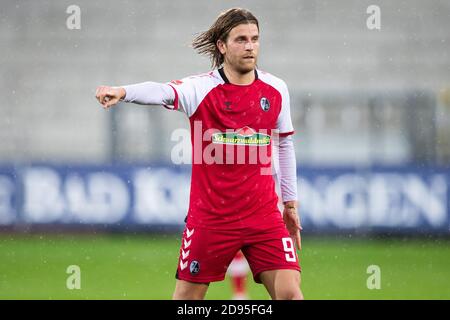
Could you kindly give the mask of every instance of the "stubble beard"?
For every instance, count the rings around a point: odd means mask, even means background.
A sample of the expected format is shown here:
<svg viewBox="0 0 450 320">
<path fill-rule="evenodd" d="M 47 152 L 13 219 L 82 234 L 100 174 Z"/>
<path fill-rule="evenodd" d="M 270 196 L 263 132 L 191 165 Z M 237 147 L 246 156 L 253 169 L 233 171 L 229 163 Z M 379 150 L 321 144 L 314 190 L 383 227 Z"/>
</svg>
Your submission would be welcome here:
<svg viewBox="0 0 450 320">
<path fill-rule="evenodd" d="M 235 67 L 235 70 L 239 73 L 243 75 L 252 72 L 256 67 L 257 60 L 255 57 L 254 62 L 250 63 L 237 63 Z M 245 59 L 244 60 L 245 62 Z"/>
</svg>

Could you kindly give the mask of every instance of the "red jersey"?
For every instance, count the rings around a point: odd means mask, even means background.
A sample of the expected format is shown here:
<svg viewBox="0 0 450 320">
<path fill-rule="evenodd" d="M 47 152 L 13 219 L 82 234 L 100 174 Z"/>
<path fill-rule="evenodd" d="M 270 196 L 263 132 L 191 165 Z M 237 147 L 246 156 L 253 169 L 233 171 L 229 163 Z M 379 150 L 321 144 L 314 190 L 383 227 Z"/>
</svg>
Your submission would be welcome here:
<svg viewBox="0 0 450 320">
<path fill-rule="evenodd" d="M 281 79 L 259 70 L 255 70 L 255 79 L 250 85 L 236 85 L 229 82 L 221 68 L 209 73 L 174 81 L 168 84 L 175 90 L 174 109 L 185 112 L 188 116 L 191 124 L 192 160 L 192 171 L 189 207 L 187 221 L 190 225 L 206 228 L 235 230 L 263 224 L 271 224 L 282 219 L 277 205 L 278 199 L 275 189 L 275 183 L 271 172 L 272 146 L 277 133 L 281 135 L 288 135 L 294 132 L 290 115 L 290 104 L 287 86 Z"/>
</svg>

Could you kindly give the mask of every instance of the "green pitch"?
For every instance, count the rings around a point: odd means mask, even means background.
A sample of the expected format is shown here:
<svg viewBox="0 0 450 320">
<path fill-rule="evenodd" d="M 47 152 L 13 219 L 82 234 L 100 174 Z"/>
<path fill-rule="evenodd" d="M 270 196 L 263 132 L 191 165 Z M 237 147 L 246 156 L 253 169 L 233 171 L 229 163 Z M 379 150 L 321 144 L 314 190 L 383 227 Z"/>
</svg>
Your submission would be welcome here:
<svg viewBox="0 0 450 320">
<path fill-rule="evenodd" d="M 170 299 L 175 283 L 174 274 L 177 263 L 180 240 L 178 236 L 76 235 L 57 235 L 29 236 L 18 234 L 0 234 L 0 299 Z M 306 299 L 450 299 L 450 241 L 439 239 L 407 239 L 373 240 L 356 238 L 314 237 L 303 236 L 303 250 L 300 254 L 302 269 L 302 288 Z M 226 279 L 223 283 L 211 283 L 206 299 L 227 299 L 231 297 L 230 283 Z M 81 289 L 68 290 L 65 282 L 69 276 L 66 272 L 69 265 L 78 265 L 81 271 Z M 367 279 L 372 275 L 367 273 L 369 265 L 379 265 L 381 273 L 381 289 L 368 290 Z M 262 285 L 255 284 L 249 276 L 250 299 L 269 299 Z"/>
</svg>

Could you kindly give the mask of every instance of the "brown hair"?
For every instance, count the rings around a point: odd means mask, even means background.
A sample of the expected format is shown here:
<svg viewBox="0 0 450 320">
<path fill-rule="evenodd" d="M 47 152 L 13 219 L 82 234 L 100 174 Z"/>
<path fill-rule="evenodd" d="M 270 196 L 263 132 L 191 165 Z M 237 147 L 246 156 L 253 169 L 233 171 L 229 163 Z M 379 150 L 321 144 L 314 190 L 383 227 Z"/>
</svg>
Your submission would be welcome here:
<svg viewBox="0 0 450 320">
<path fill-rule="evenodd" d="M 225 41 L 227 40 L 229 33 L 233 28 L 241 24 L 254 23 L 259 28 L 259 24 L 257 18 L 252 13 L 245 9 L 239 8 L 233 8 L 221 13 L 211 27 L 206 31 L 201 33 L 195 37 L 192 43 L 192 47 L 200 54 L 206 55 L 210 57 L 212 66 L 214 68 L 219 67 L 224 62 L 224 58 L 216 44 L 218 40 Z"/>
</svg>

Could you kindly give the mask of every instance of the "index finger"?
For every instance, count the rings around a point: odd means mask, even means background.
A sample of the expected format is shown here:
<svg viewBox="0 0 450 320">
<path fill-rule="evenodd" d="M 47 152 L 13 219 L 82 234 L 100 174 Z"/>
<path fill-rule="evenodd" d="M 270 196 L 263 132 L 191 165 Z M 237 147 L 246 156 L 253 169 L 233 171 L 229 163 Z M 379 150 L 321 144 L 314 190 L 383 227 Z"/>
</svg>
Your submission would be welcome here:
<svg viewBox="0 0 450 320">
<path fill-rule="evenodd" d="M 103 104 L 104 92 L 104 88 L 105 87 L 101 86 L 97 88 L 96 93 L 96 97 L 100 104 Z"/>
</svg>

